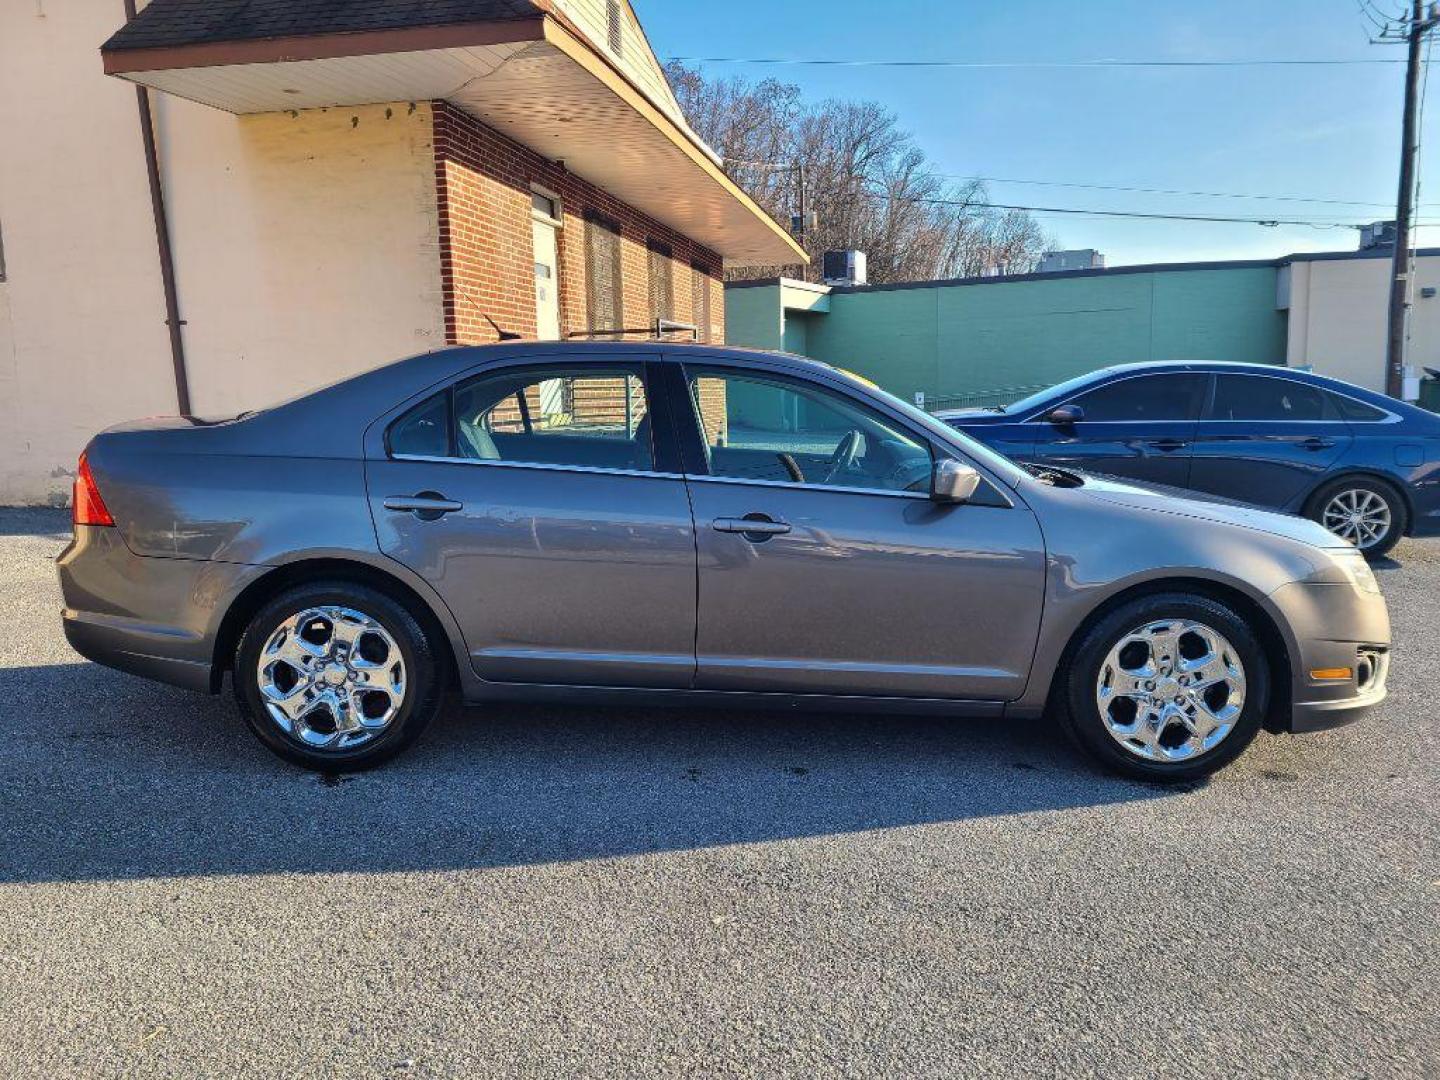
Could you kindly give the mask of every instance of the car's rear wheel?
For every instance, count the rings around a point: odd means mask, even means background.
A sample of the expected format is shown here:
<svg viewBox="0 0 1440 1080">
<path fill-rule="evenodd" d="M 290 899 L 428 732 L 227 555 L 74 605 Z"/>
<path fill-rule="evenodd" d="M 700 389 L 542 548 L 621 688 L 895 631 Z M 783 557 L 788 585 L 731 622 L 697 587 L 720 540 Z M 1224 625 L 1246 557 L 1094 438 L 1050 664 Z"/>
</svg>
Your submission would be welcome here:
<svg viewBox="0 0 1440 1080">
<path fill-rule="evenodd" d="M 1141 597 L 1112 610 L 1083 632 L 1066 673 L 1064 720 L 1077 743 L 1110 769 L 1135 777 L 1159 781 L 1183 781 L 1207 775 L 1235 760 L 1259 731 L 1269 704 L 1270 665 L 1254 631 L 1234 609 L 1208 597 L 1177 592 Z"/>
<path fill-rule="evenodd" d="M 330 773 L 364 770 L 390 759 L 414 742 L 439 708 L 442 695 L 442 669 L 430 640 L 412 613 L 388 595 L 362 585 L 336 581 L 296 587 L 277 596 L 255 613 L 240 640 L 234 666 L 235 694 L 243 715 L 259 739 L 279 756 L 310 769 Z"/>
<path fill-rule="evenodd" d="M 1378 558 L 1389 552 L 1403 535 L 1407 522 L 1405 501 L 1393 486 L 1381 480 L 1358 476 L 1342 478 L 1320 488 L 1306 504 L 1306 515 L 1357 547 L 1367 558 Z"/>
</svg>

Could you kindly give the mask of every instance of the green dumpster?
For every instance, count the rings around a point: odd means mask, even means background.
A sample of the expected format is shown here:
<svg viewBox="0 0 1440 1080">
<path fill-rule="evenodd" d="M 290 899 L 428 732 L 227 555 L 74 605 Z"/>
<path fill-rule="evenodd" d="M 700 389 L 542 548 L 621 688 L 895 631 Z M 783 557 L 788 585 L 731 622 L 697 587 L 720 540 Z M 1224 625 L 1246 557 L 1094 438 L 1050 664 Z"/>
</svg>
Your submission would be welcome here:
<svg viewBox="0 0 1440 1080">
<path fill-rule="evenodd" d="M 1434 412 L 1440 413 L 1440 380 L 1429 378 L 1421 381 L 1418 403 L 1421 407 Z"/>
</svg>

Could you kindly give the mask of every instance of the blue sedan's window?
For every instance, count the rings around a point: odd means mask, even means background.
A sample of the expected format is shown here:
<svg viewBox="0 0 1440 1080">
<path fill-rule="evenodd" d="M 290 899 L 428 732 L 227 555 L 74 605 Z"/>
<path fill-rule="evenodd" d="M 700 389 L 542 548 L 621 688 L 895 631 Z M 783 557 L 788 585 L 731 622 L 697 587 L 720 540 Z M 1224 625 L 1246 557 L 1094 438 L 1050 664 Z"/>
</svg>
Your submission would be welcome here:
<svg viewBox="0 0 1440 1080">
<path fill-rule="evenodd" d="M 1224 421 L 1308 421 L 1339 420 L 1332 398 L 1321 388 L 1289 379 L 1277 377 L 1221 374 L 1217 379 L 1215 398 L 1211 418 Z"/>
<path fill-rule="evenodd" d="M 1384 410 L 1341 394 L 1330 394 L 1333 404 L 1344 420 L 1356 422 L 1376 422 L 1384 420 L 1388 415 Z"/>
<path fill-rule="evenodd" d="M 1206 385 L 1206 376 L 1189 373 L 1166 373 L 1123 378 L 1083 394 L 1070 402 L 1083 408 L 1085 422 L 1143 422 L 1192 420 L 1197 417 Z"/>
</svg>

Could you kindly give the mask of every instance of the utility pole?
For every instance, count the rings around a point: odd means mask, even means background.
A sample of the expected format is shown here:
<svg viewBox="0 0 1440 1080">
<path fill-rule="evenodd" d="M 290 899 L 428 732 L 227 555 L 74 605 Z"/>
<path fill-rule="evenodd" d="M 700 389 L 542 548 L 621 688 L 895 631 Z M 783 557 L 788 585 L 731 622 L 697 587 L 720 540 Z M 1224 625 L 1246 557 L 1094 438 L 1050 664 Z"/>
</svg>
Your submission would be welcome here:
<svg viewBox="0 0 1440 1080">
<path fill-rule="evenodd" d="M 1407 62 L 1402 127 L 1401 159 L 1397 200 L 1395 237 L 1389 298 L 1385 388 L 1388 395 L 1397 398 L 1402 396 L 1406 349 L 1407 326 L 1410 303 L 1409 260 L 1411 220 L 1415 194 L 1415 168 L 1417 153 L 1417 112 L 1421 71 L 1421 46 L 1423 38 L 1440 22 L 1440 13 L 1432 2 L 1427 15 L 1422 0 L 1412 0 L 1412 11 L 1403 28 L 1407 47 Z"/>
<path fill-rule="evenodd" d="M 803 246 L 806 234 L 806 216 L 807 212 L 805 174 L 804 161 L 796 160 L 795 169 L 797 176 L 797 189 L 798 226 L 796 230 L 796 237 Z"/>
</svg>

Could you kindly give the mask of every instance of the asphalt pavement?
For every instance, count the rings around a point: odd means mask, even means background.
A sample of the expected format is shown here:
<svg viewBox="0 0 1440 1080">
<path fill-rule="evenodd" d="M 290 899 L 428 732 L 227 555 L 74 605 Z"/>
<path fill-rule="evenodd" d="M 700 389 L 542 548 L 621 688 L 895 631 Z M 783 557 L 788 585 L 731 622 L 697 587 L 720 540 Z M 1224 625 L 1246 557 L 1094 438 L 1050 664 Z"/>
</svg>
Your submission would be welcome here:
<svg viewBox="0 0 1440 1080">
<path fill-rule="evenodd" d="M 1440 543 L 1405 542 L 1380 575 L 1397 632 L 1389 703 L 1361 725 L 1304 737 L 1262 736 L 1237 764 L 1209 782 L 1174 791 L 1097 774 L 1042 722 L 546 708 L 448 711 L 413 751 L 378 772 L 326 781 L 273 759 L 244 728 L 231 702 L 155 685 L 84 662 L 64 644 L 53 565 L 69 525 L 53 511 L 0 511 L 0 1076 L 935 1076 L 1440 1076 Z"/>
</svg>

